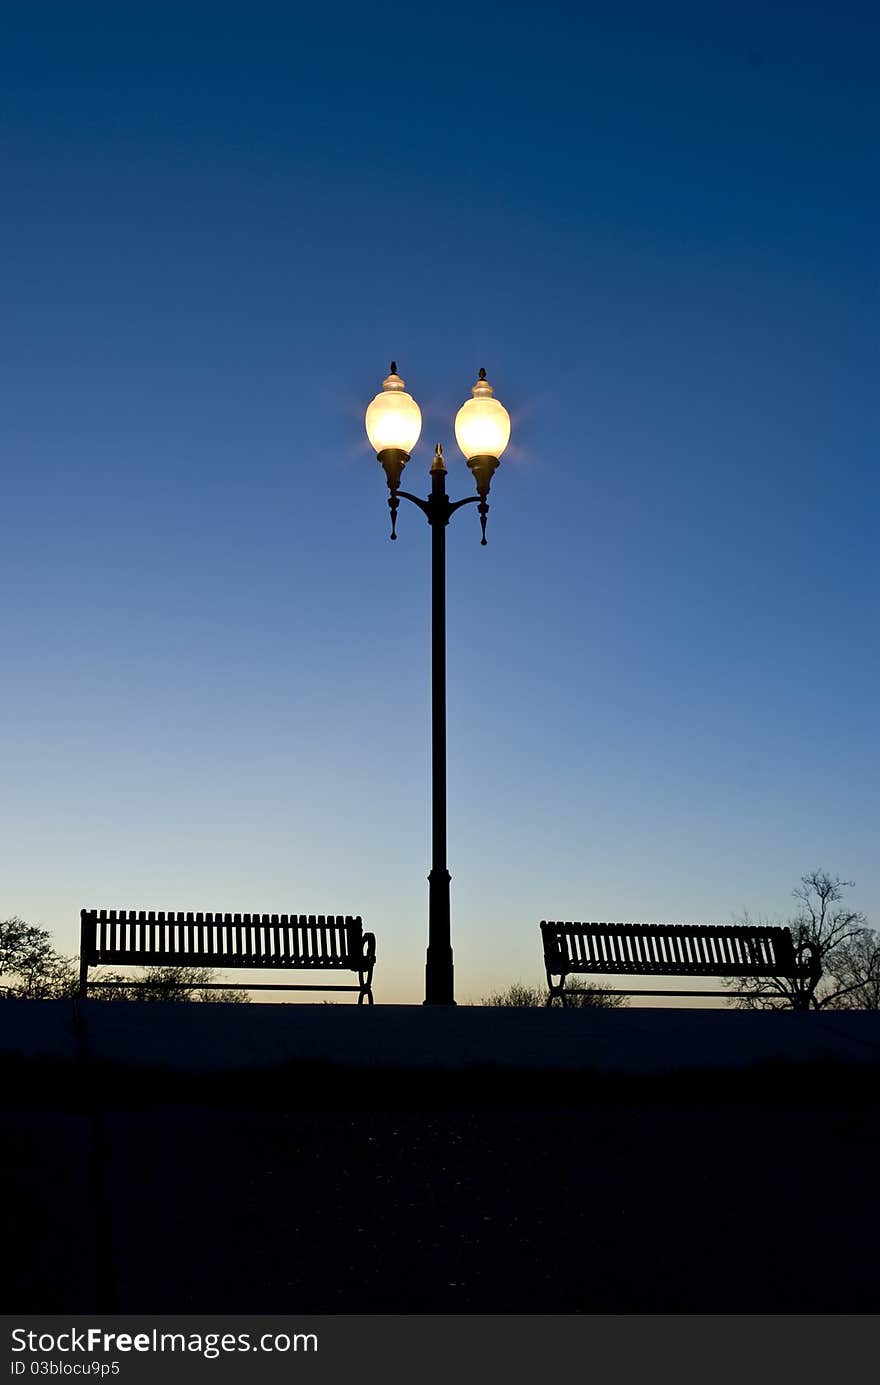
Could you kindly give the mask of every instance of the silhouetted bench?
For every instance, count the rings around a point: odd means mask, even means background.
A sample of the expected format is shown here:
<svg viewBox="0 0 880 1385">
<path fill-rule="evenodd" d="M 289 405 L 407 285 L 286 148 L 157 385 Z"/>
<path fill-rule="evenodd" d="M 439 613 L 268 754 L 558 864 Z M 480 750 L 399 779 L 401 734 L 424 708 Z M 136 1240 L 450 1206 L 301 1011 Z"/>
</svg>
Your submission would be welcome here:
<svg viewBox="0 0 880 1385">
<path fill-rule="evenodd" d="M 311 973 L 357 972 L 358 985 L 263 983 L 193 983 L 200 989 L 287 990 L 307 991 L 326 990 L 357 992 L 359 1006 L 365 999 L 373 1005 L 372 976 L 376 954 L 375 935 L 363 932 L 362 917 L 251 914 L 183 913 L 81 910 L 80 996 L 84 998 L 88 988 L 138 984 L 89 980 L 89 968 L 107 965 L 119 966 L 301 970 Z"/>
<path fill-rule="evenodd" d="M 811 983 L 805 1006 L 822 973 L 818 952 L 809 942 L 796 951 L 789 928 L 774 926 L 702 926 L 544 921 L 540 922 L 548 987 L 548 1006 L 558 997 L 565 1004 L 567 976 L 577 974 L 703 977 L 772 977 L 808 979 Z M 611 994 L 658 996 L 736 996 L 744 993 L 733 991 L 620 990 Z"/>
</svg>

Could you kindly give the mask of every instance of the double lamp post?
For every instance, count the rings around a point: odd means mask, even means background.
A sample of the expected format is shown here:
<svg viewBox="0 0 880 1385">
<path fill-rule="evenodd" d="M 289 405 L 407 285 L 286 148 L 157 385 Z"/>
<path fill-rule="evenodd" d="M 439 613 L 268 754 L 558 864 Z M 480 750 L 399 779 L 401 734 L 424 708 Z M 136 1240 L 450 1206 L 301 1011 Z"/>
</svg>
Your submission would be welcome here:
<svg viewBox="0 0 880 1385">
<path fill-rule="evenodd" d="M 427 953 L 425 1005 L 455 1005 L 450 922 L 450 876 L 447 865 L 446 804 L 446 694 L 445 529 L 453 513 L 469 503 L 477 503 L 484 546 L 490 483 L 510 436 L 510 419 L 481 369 L 470 399 L 463 404 L 455 418 L 455 437 L 475 480 L 477 493 L 452 503 L 446 494 L 446 465 L 441 446 L 438 442 L 430 470 L 431 494 L 424 500 L 400 488 L 402 472 L 421 433 L 421 411 L 391 362 L 391 372 L 366 410 L 366 432 L 387 477 L 391 518 L 391 539 L 395 539 L 399 501 L 402 497 L 417 506 L 426 516 L 432 535 L 432 858 L 429 880 L 429 936 Z"/>
</svg>

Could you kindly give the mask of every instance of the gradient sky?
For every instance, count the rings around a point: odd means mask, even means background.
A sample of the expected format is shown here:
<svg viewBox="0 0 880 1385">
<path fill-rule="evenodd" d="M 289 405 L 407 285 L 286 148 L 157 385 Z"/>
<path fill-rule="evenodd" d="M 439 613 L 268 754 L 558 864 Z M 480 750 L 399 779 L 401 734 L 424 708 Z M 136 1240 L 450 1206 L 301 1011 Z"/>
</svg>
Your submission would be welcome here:
<svg viewBox="0 0 880 1385">
<path fill-rule="evenodd" d="M 877 698 L 878 184 L 877 12 L 875 6 L 515 4 L 309 7 L 286 3 L 4 5 L 0 51 L 0 467 L 2 471 L 0 909 L 52 929 L 61 948 L 76 951 L 80 907 L 359 912 L 378 936 L 377 1000 L 422 998 L 429 858 L 429 529 L 408 505 L 389 544 L 385 481 L 363 435 L 363 411 L 393 359 L 424 410 L 425 428 L 404 484 L 425 494 L 433 441 L 445 441 L 453 497 L 472 492 L 451 424 L 481 365 L 513 416 L 513 440 L 493 483 L 487 549 L 472 506 L 448 530 L 449 839 L 457 997 L 472 1000 L 515 979 L 539 982 L 541 917 L 725 922 L 744 909 L 784 919 L 799 875 L 820 866 L 858 882 L 852 899 L 879 923 Z"/>
</svg>

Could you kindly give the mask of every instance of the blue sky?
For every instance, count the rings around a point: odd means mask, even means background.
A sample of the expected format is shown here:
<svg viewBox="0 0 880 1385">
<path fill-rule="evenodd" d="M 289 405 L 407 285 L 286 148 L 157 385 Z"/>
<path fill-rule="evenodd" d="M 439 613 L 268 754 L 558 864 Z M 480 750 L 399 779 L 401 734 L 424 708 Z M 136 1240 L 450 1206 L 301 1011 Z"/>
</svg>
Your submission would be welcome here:
<svg viewBox="0 0 880 1385">
<path fill-rule="evenodd" d="M 595 7 L 514 5 L 308 8 L 281 3 L 5 7 L 0 62 L 0 377 L 2 740 L 0 917 L 19 912 L 75 951 L 80 906 L 361 913 L 379 937 L 378 1000 L 422 999 L 429 858 L 429 531 L 409 506 L 390 545 L 384 479 L 363 435 L 363 411 L 394 357 L 425 415 L 405 485 L 425 492 L 433 441 L 445 441 L 453 496 L 471 493 L 471 478 L 453 443 L 453 416 L 482 365 L 513 418 L 512 442 L 493 483 L 487 549 L 470 506 L 449 527 L 449 838 L 457 996 L 472 1000 L 513 979 L 539 980 L 541 916 L 725 922 L 744 909 L 784 918 L 799 874 L 819 865 L 858 882 L 853 898 L 877 924 L 878 256 L 876 13 L 866 6 Z"/>
</svg>

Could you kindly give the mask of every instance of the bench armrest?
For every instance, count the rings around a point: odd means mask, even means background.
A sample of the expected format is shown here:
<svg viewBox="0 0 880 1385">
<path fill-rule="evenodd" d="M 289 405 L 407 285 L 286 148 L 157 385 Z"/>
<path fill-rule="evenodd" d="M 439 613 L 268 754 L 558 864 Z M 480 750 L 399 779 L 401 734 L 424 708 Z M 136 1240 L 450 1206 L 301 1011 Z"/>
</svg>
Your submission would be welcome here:
<svg viewBox="0 0 880 1385">
<path fill-rule="evenodd" d="M 560 973 L 567 970 L 567 959 L 563 955 L 559 937 L 557 933 L 542 925 L 542 935 L 545 966 L 548 972 Z"/>
<path fill-rule="evenodd" d="M 373 933 L 368 932 L 363 935 L 362 942 L 362 953 L 364 962 L 369 963 L 374 963 L 376 956 L 376 939 Z"/>
<path fill-rule="evenodd" d="M 802 941 L 796 949 L 796 960 L 799 974 L 808 976 L 812 982 L 814 987 L 818 984 L 822 976 L 821 953 L 817 945 L 809 941 Z"/>
</svg>

